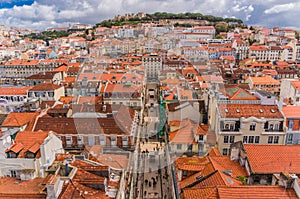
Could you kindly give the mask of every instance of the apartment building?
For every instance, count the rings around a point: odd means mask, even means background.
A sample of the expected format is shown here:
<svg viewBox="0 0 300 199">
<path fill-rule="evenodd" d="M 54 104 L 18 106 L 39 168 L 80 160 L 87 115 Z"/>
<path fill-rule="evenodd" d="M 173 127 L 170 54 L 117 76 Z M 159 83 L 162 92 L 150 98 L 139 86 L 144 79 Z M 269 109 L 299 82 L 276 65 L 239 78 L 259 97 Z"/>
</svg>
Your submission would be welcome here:
<svg viewBox="0 0 300 199">
<path fill-rule="evenodd" d="M 142 64 L 145 68 L 146 76 L 147 81 L 149 82 L 158 80 L 158 76 L 159 76 L 162 69 L 163 64 L 162 63 L 162 57 L 157 54 L 153 53 L 152 54 L 143 56 L 142 59 Z"/>
<path fill-rule="evenodd" d="M 13 142 L 12 139 L 8 139 L 9 143 L 4 143 L 4 146 L 0 147 L 2 149 L 1 154 L 5 154 L 5 157 L 0 159 L 0 176 L 2 177 L 6 176 L 15 177 L 22 180 L 29 180 L 33 179 L 37 177 L 44 177 L 45 169 L 51 165 L 55 159 L 55 155 L 58 153 L 63 153 L 62 143 L 56 135 L 56 134 L 50 131 L 39 131 L 35 132 L 29 131 L 18 132 Z M 6 136 L 11 136 L 8 134 L 3 134 Z"/>
<path fill-rule="evenodd" d="M 219 152 L 220 151 L 223 155 L 229 155 L 229 150 L 230 144 L 238 141 L 242 141 L 243 143 L 256 144 L 267 144 L 269 145 L 284 144 L 285 140 L 284 123 L 284 117 L 276 105 L 247 104 L 219 104 L 217 107 L 216 128 L 215 126 Z"/>
<path fill-rule="evenodd" d="M 276 95 L 279 95 L 280 93 L 280 87 L 281 83 L 277 80 L 276 80 L 269 76 L 263 76 L 259 77 L 248 77 L 245 81 L 246 84 L 247 82 L 251 90 L 261 90 L 268 91 Z"/>
</svg>

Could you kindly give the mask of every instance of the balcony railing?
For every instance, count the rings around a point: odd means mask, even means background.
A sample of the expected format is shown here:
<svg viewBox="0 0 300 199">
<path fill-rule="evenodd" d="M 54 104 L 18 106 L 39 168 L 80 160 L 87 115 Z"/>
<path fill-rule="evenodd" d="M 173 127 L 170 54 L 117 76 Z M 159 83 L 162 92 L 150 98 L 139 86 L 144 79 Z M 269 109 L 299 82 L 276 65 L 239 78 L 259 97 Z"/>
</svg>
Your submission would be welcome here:
<svg viewBox="0 0 300 199">
<path fill-rule="evenodd" d="M 284 132 L 284 130 L 282 129 L 265 129 L 265 132 Z"/>
<path fill-rule="evenodd" d="M 241 130 L 239 129 L 222 129 L 219 131 L 224 132 L 238 132 Z"/>
</svg>

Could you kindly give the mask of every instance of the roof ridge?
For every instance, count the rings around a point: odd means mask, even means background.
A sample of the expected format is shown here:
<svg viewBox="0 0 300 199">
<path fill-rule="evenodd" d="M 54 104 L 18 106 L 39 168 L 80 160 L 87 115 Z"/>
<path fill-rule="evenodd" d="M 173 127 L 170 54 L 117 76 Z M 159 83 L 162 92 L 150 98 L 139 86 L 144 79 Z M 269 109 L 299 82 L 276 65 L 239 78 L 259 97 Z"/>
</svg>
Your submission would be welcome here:
<svg viewBox="0 0 300 199">
<path fill-rule="evenodd" d="M 216 170 L 211 173 L 203 177 L 199 180 L 196 180 L 198 181 L 191 183 L 193 184 L 188 185 L 182 189 L 191 188 L 205 180 L 209 178 L 215 174 L 216 172 L 217 174 L 217 170 Z"/>
</svg>

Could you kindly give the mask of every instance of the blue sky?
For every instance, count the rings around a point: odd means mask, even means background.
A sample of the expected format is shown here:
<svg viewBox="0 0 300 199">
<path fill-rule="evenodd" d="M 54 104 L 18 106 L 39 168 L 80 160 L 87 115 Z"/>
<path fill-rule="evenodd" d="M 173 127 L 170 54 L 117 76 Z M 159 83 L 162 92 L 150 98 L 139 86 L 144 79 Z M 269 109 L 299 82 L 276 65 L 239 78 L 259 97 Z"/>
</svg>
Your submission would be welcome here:
<svg viewBox="0 0 300 199">
<path fill-rule="evenodd" d="M 183 12 L 199 12 L 203 14 L 207 14 L 224 17 L 234 17 L 242 19 L 246 24 L 253 25 L 258 25 L 270 27 L 278 26 L 285 27 L 290 27 L 300 29 L 300 24 L 298 19 L 300 19 L 300 1 L 298 0 L 233 0 L 142 0 L 53 0 L 0 0 L 0 23 L 9 26 L 13 26 L 43 30 L 49 27 L 65 26 L 71 23 L 85 23 L 94 24 L 100 22 L 104 19 L 111 18 L 119 14 L 132 13 L 136 13 L 140 11 L 147 13 L 153 13 L 159 11 L 178 13 Z"/>
<path fill-rule="evenodd" d="M 14 8 L 12 7 L 17 6 L 32 5 L 34 1 L 35 0 L 10 0 L 12 1 L 5 0 L 7 1 L 3 0 L 2 1 L 0 0 L 0 9 L 7 8 Z"/>
</svg>

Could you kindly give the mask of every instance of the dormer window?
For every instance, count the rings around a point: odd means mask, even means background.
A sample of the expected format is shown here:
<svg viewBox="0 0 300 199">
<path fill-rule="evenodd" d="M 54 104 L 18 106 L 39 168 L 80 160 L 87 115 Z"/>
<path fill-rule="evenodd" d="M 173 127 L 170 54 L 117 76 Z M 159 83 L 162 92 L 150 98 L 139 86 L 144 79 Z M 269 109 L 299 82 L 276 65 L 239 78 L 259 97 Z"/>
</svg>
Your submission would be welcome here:
<svg viewBox="0 0 300 199">
<path fill-rule="evenodd" d="M 251 123 L 250 126 L 250 131 L 255 131 L 256 124 L 255 123 Z"/>
<path fill-rule="evenodd" d="M 26 154 L 26 158 L 35 158 L 36 154 L 33 153 L 28 151 Z"/>
</svg>

